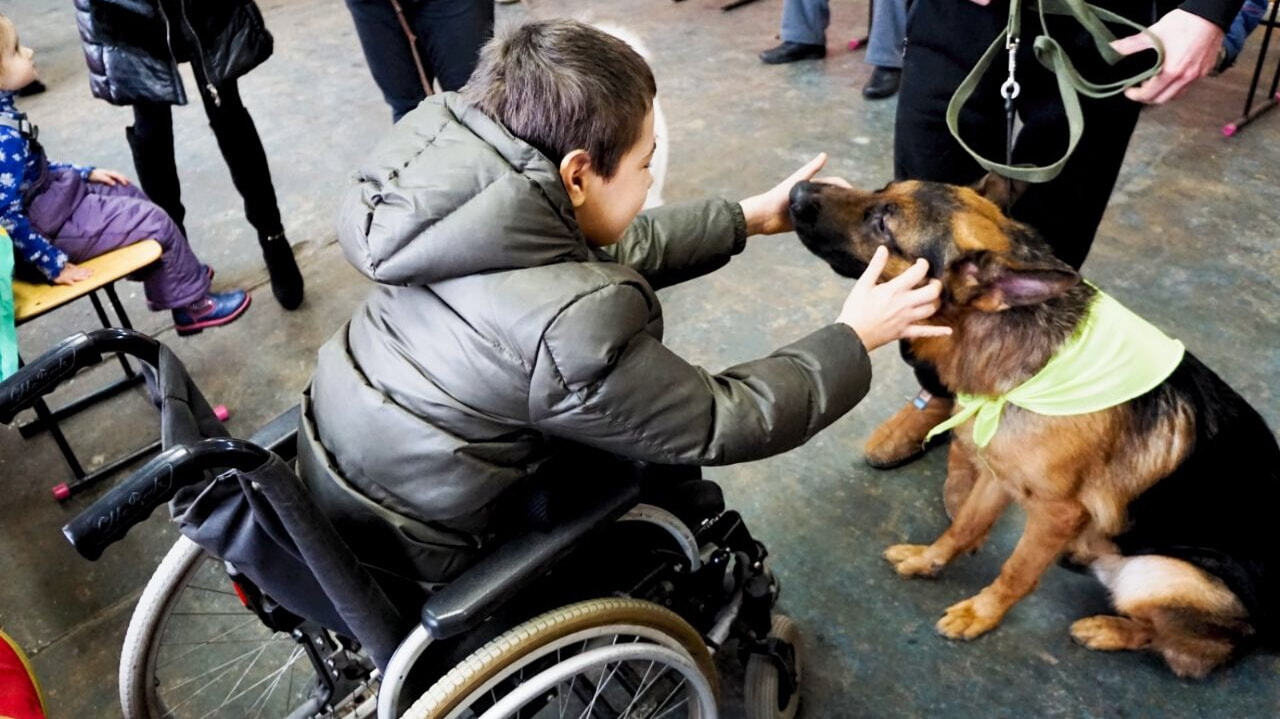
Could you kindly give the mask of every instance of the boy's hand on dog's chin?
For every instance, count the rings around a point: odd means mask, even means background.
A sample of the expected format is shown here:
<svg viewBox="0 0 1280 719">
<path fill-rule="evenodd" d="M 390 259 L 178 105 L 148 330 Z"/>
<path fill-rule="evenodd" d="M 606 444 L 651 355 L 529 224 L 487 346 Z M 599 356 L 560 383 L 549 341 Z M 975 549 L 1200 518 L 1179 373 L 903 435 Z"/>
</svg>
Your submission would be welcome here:
<svg viewBox="0 0 1280 719">
<path fill-rule="evenodd" d="M 922 259 L 900 275 L 883 283 L 878 283 L 879 277 L 887 262 L 889 252 L 882 246 L 877 249 L 864 272 L 846 299 L 837 321 L 850 327 L 858 335 L 868 352 L 894 340 L 951 335 L 951 329 L 947 327 L 914 324 L 933 315 L 938 310 L 942 284 L 936 280 L 925 281 L 928 271 L 928 262 Z"/>
<path fill-rule="evenodd" d="M 827 161 L 827 153 L 821 153 L 780 183 L 764 193 L 746 198 L 740 202 L 746 222 L 748 235 L 775 234 L 792 230 L 789 207 L 791 189 L 798 182 L 810 180 L 820 171 Z"/>
</svg>

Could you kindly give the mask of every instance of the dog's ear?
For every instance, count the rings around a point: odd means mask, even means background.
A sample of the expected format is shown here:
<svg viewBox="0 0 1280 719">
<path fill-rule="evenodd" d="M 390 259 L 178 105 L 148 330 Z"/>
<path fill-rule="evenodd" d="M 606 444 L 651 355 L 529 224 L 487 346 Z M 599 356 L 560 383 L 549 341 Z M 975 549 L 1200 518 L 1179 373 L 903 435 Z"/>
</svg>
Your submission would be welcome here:
<svg viewBox="0 0 1280 719">
<path fill-rule="evenodd" d="M 1023 193 L 1027 189 L 1028 183 L 1021 181 L 1009 179 L 995 173 L 989 172 L 970 187 L 977 193 L 990 201 L 1006 213 Z"/>
<path fill-rule="evenodd" d="M 1013 307 L 1036 304 L 1061 295 L 1081 281 L 1080 275 L 1067 264 L 1055 258 L 1029 261 L 1016 260 L 1005 255 L 984 250 L 966 254 L 953 262 L 946 273 L 947 287 L 950 295 L 958 305 L 971 307 L 983 312 L 997 312 Z"/>
</svg>

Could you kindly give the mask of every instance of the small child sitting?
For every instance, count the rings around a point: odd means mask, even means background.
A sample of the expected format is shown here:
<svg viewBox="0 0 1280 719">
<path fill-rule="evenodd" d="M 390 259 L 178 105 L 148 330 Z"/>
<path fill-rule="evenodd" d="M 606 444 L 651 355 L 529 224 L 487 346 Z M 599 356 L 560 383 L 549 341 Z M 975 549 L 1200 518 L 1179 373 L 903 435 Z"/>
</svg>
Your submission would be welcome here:
<svg viewBox="0 0 1280 719">
<path fill-rule="evenodd" d="M 662 343 L 663 314 L 655 289 L 712 272 L 742 250 L 748 235 L 788 232 L 790 188 L 815 174 L 826 159 L 821 156 L 769 191 L 738 202 L 711 199 L 668 205 L 639 214 L 652 179 L 648 167 L 654 151 L 654 79 L 645 61 L 622 41 L 580 22 L 552 21 L 524 25 L 486 45 L 469 85 L 460 93 L 437 94 L 406 115 L 372 153 L 340 211 L 339 238 L 348 260 L 380 285 L 321 351 L 305 407 L 335 481 L 307 479 L 330 515 L 363 557 L 387 558 L 406 545 L 401 569 L 438 582 L 467 565 L 447 556 L 473 554 L 514 526 L 521 510 L 508 504 L 535 480 L 580 488 L 643 466 L 731 464 L 767 457 L 798 446 L 851 409 L 866 393 L 872 376 L 868 351 L 900 337 L 947 334 L 946 329 L 913 325 L 935 312 L 940 290 L 923 263 L 878 286 L 876 269 L 867 270 L 834 322 L 765 357 L 713 374 L 683 359 Z M 390 522 L 398 531 L 374 532 L 380 521 Z"/>
<path fill-rule="evenodd" d="M 180 230 L 167 214 L 117 172 L 48 161 L 37 139 L 37 130 L 14 105 L 14 93 L 37 77 L 31 48 L 20 46 L 16 29 L 8 18 L 0 15 L 0 224 L 10 235 L 17 260 L 32 266 L 51 282 L 68 285 L 87 279 L 92 271 L 74 264 L 145 239 L 156 239 L 164 249 L 161 258 L 142 274 L 146 296 L 152 310 L 171 310 L 178 333 L 185 335 L 231 322 L 246 310 L 252 298 L 242 290 L 219 293 L 209 291 L 213 270 L 199 262 Z"/>
</svg>

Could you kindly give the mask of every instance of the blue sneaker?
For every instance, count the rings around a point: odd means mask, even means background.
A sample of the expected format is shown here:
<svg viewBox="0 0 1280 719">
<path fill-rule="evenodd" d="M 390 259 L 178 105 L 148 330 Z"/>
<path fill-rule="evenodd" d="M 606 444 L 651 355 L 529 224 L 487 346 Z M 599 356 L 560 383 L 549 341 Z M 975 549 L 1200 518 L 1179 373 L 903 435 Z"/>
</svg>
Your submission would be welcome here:
<svg viewBox="0 0 1280 719">
<path fill-rule="evenodd" d="M 172 313 L 178 336 L 185 336 L 200 333 L 203 329 L 227 324 L 239 317 L 251 304 L 251 296 L 241 289 L 229 292 L 212 293 L 184 308 L 174 309 Z"/>
</svg>

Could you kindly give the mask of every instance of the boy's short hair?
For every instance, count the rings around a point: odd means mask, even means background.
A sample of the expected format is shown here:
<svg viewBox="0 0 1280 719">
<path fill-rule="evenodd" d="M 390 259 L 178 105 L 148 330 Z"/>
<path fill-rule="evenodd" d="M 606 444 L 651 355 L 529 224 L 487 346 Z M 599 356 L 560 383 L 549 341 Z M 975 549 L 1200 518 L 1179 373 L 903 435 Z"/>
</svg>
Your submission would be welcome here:
<svg viewBox="0 0 1280 719">
<path fill-rule="evenodd" d="M 656 91 L 656 82 L 645 60 L 624 41 L 579 21 L 555 20 L 523 24 L 491 40 L 482 48 L 479 63 L 463 92 L 464 98 L 557 164 L 574 149 L 584 149 L 590 157 L 594 171 L 606 179 L 612 177 L 622 156 L 637 142 Z"/>
</svg>

